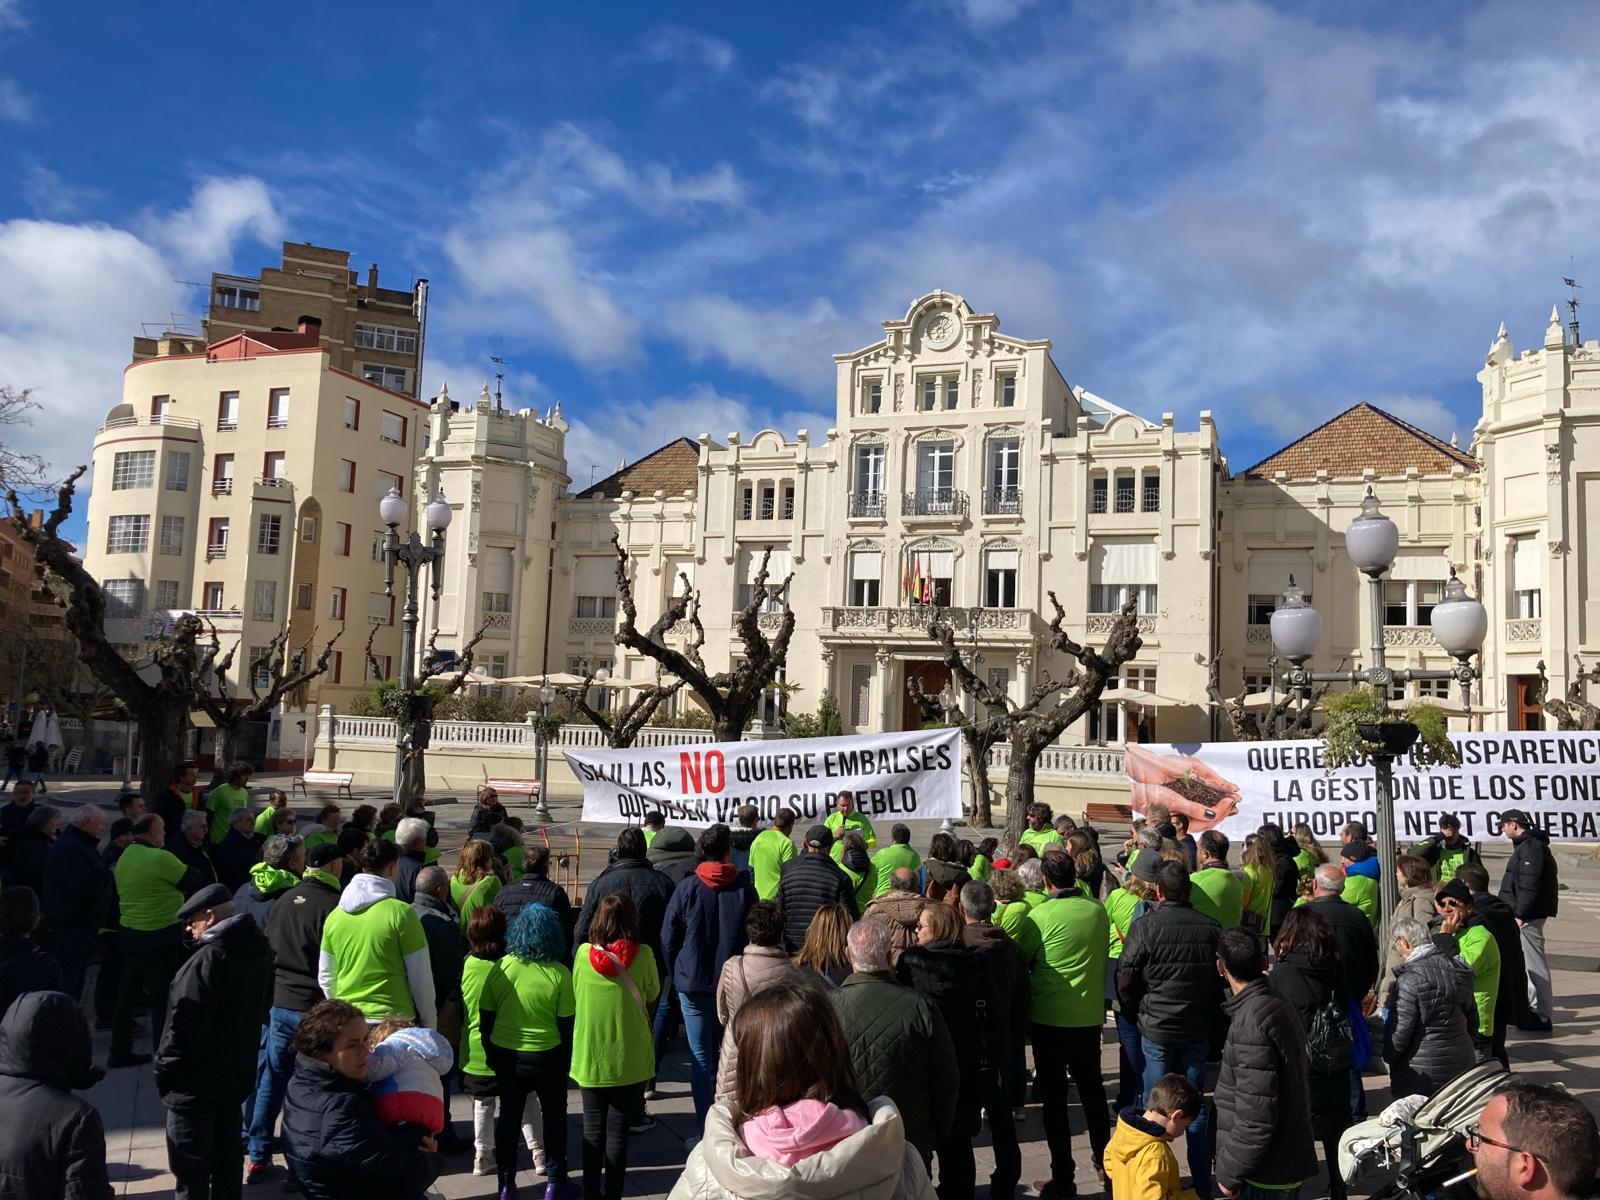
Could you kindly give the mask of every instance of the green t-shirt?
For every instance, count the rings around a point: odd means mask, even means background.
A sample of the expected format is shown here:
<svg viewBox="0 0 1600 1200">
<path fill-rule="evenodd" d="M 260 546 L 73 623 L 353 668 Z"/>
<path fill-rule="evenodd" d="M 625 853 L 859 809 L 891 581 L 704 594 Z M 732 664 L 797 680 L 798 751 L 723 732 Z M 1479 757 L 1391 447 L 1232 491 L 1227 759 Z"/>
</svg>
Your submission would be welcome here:
<svg viewBox="0 0 1600 1200">
<path fill-rule="evenodd" d="M 642 829 L 647 849 L 648 849 L 658 831 L 643 825 Z"/>
<path fill-rule="evenodd" d="M 843 832 L 852 829 L 857 830 L 863 838 L 869 852 L 874 851 L 878 845 L 875 832 L 869 820 L 858 811 L 852 811 L 846 818 L 836 811 L 829 814 L 823 823 L 833 834 L 834 840 L 831 853 L 835 863 L 840 860 L 842 853 L 841 837 Z"/>
<path fill-rule="evenodd" d="M 1302 881 L 1309 879 L 1313 876 L 1317 864 L 1308 851 L 1301 849 L 1294 856 L 1299 878 Z"/>
<path fill-rule="evenodd" d="M 219 843 L 228 832 L 232 812 L 249 804 L 249 793 L 245 787 L 234 787 L 224 782 L 211 789 L 206 798 L 206 806 L 210 814 L 210 842 Z"/>
<path fill-rule="evenodd" d="M 1192 890 L 1190 900 L 1192 907 L 1216 920 L 1224 930 L 1236 927 L 1241 923 L 1243 910 L 1243 883 L 1231 870 L 1222 866 L 1204 866 L 1191 875 Z"/>
<path fill-rule="evenodd" d="M 992 869 L 990 860 L 982 854 L 975 854 L 972 862 L 968 870 L 969 876 L 972 880 L 982 882 L 987 881 Z"/>
<path fill-rule="evenodd" d="M 409 986 L 405 957 L 426 948 L 426 938 L 420 920 L 411 906 L 393 897 L 385 897 L 354 913 L 336 907 L 324 922 L 320 946 L 322 953 L 330 955 L 334 964 L 333 998 L 348 1001 L 370 1019 L 379 1020 L 393 1013 L 415 1019 L 417 1013 Z"/>
<path fill-rule="evenodd" d="M 481 1012 L 494 1012 L 496 1017 L 490 1038 L 494 1045 L 511 1050 L 532 1052 L 553 1049 L 562 1043 L 558 1019 L 574 1016 L 575 1005 L 571 973 L 564 964 L 549 962 L 524 962 L 508 954 L 494 965 L 483 985 L 478 1007 Z"/>
<path fill-rule="evenodd" d="M 481 907 L 492 902 L 503 885 L 497 875 L 489 875 L 479 880 L 469 889 L 453 875 L 451 881 L 452 898 L 458 906 L 460 927 L 464 935 L 472 915 Z"/>
<path fill-rule="evenodd" d="M 1047 893 L 1042 891 L 1024 891 L 1023 896 L 1023 901 L 1028 907 L 1030 911 L 1036 908 L 1049 898 Z"/>
<path fill-rule="evenodd" d="M 1025 901 L 1019 900 L 1007 904 L 998 906 L 993 916 L 993 922 L 1015 941 L 1020 939 L 1024 923 L 1030 907 Z"/>
<path fill-rule="evenodd" d="M 1051 827 L 1039 830 L 1027 829 L 1020 835 L 1019 844 L 1033 847 L 1038 854 L 1042 857 L 1047 847 L 1053 845 L 1062 846 L 1063 842 L 1057 831 Z"/>
<path fill-rule="evenodd" d="M 268 805 L 254 818 L 253 831 L 256 836 L 264 838 L 273 835 L 273 820 L 276 814 L 281 810 Z"/>
<path fill-rule="evenodd" d="M 1481 924 L 1471 924 L 1461 931 L 1457 938 L 1460 956 L 1472 969 L 1474 998 L 1477 1006 L 1479 1031 L 1485 1038 L 1493 1035 L 1494 1015 L 1502 967 L 1501 957 L 1498 946 L 1489 930 Z"/>
<path fill-rule="evenodd" d="M 521 844 L 508 847 L 504 854 L 508 866 L 511 883 L 520 880 L 525 874 L 524 866 L 525 848 Z"/>
<path fill-rule="evenodd" d="M 775 896 L 778 888 L 782 865 L 795 856 L 796 850 L 791 839 L 778 830 L 769 828 L 761 831 L 752 841 L 749 848 L 749 865 L 759 899 L 770 900 Z"/>
<path fill-rule="evenodd" d="M 177 885 L 187 872 L 184 864 L 170 852 L 136 840 L 129 844 L 117 860 L 114 870 L 114 878 L 118 895 L 121 927 L 128 930 L 149 931 L 165 929 L 177 923 L 177 911 L 185 899 Z"/>
<path fill-rule="evenodd" d="M 1104 903 L 1109 925 L 1108 954 L 1114 960 L 1120 957 L 1135 910 L 1140 902 L 1139 897 L 1119 886 L 1106 896 Z"/>
<path fill-rule="evenodd" d="M 892 872 L 903 867 L 915 872 L 921 863 L 919 854 L 907 844 L 893 842 L 873 855 L 872 861 L 875 873 L 874 897 L 881 896 L 889 890 L 889 883 Z"/>
<path fill-rule="evenodd" d="M 1379 890 L 1377 880 L 1364 875 L 1348 874 L 1340 897 L 1361 910 L 1376 932 L 1378 928 L 1379 902 Z"/>
<path fill-rule="evenodd" d="M 337 832 L 319 824 L 314 823 L 304 827 L 301 834 L 308 852 L 316 846 L 326 842 L 335 842 L 337 838 Z"/>
<path fill-rule="evenodd" d="M 851 882 L 858 912 L 864 911 L 866 906 L 873 897 L 875 874 L 870 863 L 865 871 L 858 873 L 842 863 L 838 864 Z"/>
<path fill-rule="evenodd" d="M 489 1067 L 480 1037 L 480 1002 L 485 983 L 498 964 L 494 961 L 468 954 L 464 961 L 461 985 L 463 1013 L 463 1028 L 459 1063 L 462 1073 L 480 1077 L 492 1077 L 494 1073 Z"/>
<path fill-rule="evenodd" d="M 1051 898 L 1028 912 L 1018 944 L 1032 967 L 1030 1013 L 1032 1022 L 1053 1027 L 1078 1028 L 1099 1026 L 1104 1019 L 1106 970 L 1109 939 L 1109 920 L 1104 906 L 1074 890 Z"/>
<path fill-rule="evenodd" d="M 1245 865 L 1240 868 L 1244 910 L 1258 915 L 1261 921 L 1261 932 L 1265 935 L 1270 935 L 1270 915 L 1274 877 L 1262 867 Z"/>
<path fill-rule="evenodd" d="M 575 1000 L 575 1016 L 570 1077 L 581 1087 L 615 1087 L 642 1082 L 656 1073 L 650 1021 L 644 1009 L 633 998 L 629 990 L 614 977 L 602 975 L 589 962 L 589 944 L 578 946 L 572 974 L 572 987 Z M 656 962 L 649 948 L 641 945 L 635 958 L 627 969 L 646 1005 L 658 995 L 660 988 Z"/>
</svg>

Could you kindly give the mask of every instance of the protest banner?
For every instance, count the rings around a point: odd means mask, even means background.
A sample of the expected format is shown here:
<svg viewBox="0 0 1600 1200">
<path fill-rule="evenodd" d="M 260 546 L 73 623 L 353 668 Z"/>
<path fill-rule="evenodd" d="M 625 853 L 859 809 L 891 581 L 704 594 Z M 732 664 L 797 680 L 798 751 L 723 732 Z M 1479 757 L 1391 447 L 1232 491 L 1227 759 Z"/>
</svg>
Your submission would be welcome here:
<svg viewBox="0 0 1600 1200">
<path fill-rule="evenodd" d="M 953 819 L 961 817 L 959 729 L 939 728 L 849 737 L 732 742 L 615 750 L 565 749 L 564 757 L 583 786 L 583 821 L 638 824 L 650 809 L 663 812 L 669 824 L 695 827 L 735 822 L 741 805 L 756 804 L 765 822 L 786 806 L 797 813 L 800 828 L 824 819 L 840 791 L 852 792 L 858 810 L 870 820 Z"/>
<path fill-rule="evenodd" d="M 1143 812 L 1153 800 L 1189 815 L 1193 834 L 1215 827 L 1237 840 L 1269 820 L 1286 829 L 1304 821 L 1320 839 L 1334 840 L 1347 821 L 1362 821 L 1371 832 L 1376 829 L 1376 774 L 1369 762 L 1327 771 L 1320 739 L 1290 741 L 1128 745 L 1125 758 L 1135 812 Z M 1474 840 L 1500 837 L 1500 813 L 1512 809 L 1524 810 L 1556 840 L 1593 840 L 1600 836 L 1600 732 L 1483 732 L 1450 734 L 1462 760 L 1460 767 L 1415 768 L 1408 755 L 1394 762 L 1396 833 L 1401 845 L 1437 832 L 1437 817 L 1446 811 L 1460 816 L 1464 834 Z"/>
</svg>

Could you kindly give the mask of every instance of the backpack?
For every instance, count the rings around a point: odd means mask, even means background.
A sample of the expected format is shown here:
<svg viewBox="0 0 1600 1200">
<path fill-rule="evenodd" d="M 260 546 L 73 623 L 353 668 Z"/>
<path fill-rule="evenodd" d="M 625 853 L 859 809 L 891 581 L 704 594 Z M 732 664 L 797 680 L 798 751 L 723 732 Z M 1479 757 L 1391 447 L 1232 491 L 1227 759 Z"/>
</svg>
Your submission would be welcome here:
<svg viewBox="0 0 1600 1200">
<path fill-rule="evenodd" d="M 1313 1013 L 1307 1035 L 1307 1058 L 1310 1072 L 1320 1075 L 1338 1075 L 1348 1071 L 1352 1062 L 1355 1040 L 1350 1018 L 1345 1006 L 1331 998 Z"/>
</svg>

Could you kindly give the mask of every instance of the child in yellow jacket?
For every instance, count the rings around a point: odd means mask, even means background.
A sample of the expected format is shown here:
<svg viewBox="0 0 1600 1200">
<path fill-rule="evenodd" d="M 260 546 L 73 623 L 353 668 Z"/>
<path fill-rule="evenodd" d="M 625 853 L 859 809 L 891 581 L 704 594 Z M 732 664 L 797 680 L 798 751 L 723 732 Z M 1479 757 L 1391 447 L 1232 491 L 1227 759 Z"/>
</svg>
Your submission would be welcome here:
<svg viewBox="0 0 1600 1200">
<path fill-rule="evenodd" d="M 1183 1075 L 1167 1074 L 1152 1086 L 1144 1111 L 1129 1107 L 1119 1115 L 1116 1127 L 1104 1153 L 1103 1166 L 1110 1180 L 1112 1200 L 1197 1200 L 1195 1191 L 1179 1187 L 1179 1165 L 1169 1143 L 1181 1135 L 1199 1112 L 1201 1101 L 1199 1093 Z"/>
</svg>

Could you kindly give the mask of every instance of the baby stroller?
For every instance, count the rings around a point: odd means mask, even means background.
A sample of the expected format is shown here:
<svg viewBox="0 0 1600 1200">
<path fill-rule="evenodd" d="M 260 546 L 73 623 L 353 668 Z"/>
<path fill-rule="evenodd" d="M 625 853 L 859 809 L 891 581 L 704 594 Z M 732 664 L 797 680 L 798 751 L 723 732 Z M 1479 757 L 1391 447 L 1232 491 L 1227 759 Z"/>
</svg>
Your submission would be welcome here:
<svg viewBox="0 0 1600 1200">
<path fill-rule="evenodd" d="M 1477 1193 L 1463 1131 L 1474 1123 L 1491 1098 L 1512 1076 L 1493 1059 L 1462 1073 L 1430 1097 L 1408 1097 L 1393 1103 L 1377 1117 L 1354 1126 L 1341 1137 L 1338 1156 L 1340 1173 L 1348 1185 L 1366 1184 L 1373 1200 L 1473 1200 Z"/>
</svg>

